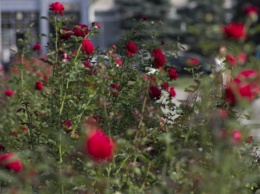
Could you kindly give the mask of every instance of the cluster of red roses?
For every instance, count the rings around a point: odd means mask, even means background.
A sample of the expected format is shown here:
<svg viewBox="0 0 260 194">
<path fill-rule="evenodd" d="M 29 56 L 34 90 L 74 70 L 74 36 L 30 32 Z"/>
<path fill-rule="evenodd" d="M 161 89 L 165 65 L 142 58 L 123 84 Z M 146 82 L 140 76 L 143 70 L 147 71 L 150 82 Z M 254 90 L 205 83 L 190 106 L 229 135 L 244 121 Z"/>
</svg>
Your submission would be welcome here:
<svg viewBox="0 0 260 194">
<path fill-rule="evenodd" d="M 255 70 L 251 69 L 247 69 L 238 73 L 227 87 L 225 90 L 225 98 L 227 102 L 228 102 L 231 107 L 235 106 L 239 100 L 245 100 L 252 101 L 256 98 L 260 91 L 259 72 Z"/>
</svg>

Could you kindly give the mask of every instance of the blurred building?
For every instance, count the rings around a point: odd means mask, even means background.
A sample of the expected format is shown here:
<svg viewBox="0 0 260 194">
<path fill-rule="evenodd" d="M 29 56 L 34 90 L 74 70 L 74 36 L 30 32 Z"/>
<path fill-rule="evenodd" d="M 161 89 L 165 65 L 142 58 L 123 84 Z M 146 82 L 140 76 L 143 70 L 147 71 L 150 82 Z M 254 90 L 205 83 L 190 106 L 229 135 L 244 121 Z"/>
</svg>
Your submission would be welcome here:
<svg viewBox="0 0 260 194">
<path fill-rule="evenodd" d="M 42 54 L 46 54 L 46 46 L 49 39 L 45 36 L 38 36 L 41 34 L 49 34 L 52 30 L 48 21 L 39 17 L 43 16 L 48 17 L 53 14 L 49 9 L 49 5 L 56 1 L 52 0 L 0 0 L 0 64 L 8 64 L 14 52 L 12 50 L 17 50 L 17 45 L 16 43 L 18 38 L 22 38 L 22 32 L 29 28 L 30 24 L 34 24 L 31 28 L 32 37 L 31 42 L 34 43 L 38 42 L 42 44 Z M 58 0 L 65 6 L 64 17 L 72 18 L 72 25 L 79 23 L 90 25 L 94 21 L 101 24 L 100 35 L 99 37 L 93 39 L 96 45 L 102 49 L 106 48 L 117 41 L 120 37 L 119 30 L 120 17 L 116 8 L 112 0 Z"/>
</svg>

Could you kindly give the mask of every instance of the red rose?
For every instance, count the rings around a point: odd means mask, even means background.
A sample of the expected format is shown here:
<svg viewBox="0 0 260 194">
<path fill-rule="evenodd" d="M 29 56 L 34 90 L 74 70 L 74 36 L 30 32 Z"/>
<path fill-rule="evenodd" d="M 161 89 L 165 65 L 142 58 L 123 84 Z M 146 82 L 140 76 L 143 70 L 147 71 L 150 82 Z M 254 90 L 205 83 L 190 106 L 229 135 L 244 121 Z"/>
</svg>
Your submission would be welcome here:
<svg viewBox="0 0 260 194">
<path fill-rule="evenodd" d="M 129 41 L 129 42 L 126 43 L 126 46 L 127 54 L 130 58 L 131 57 L 138 52 L 138 48 L 134 42 Z"/>
<path fill-rule="evenodd" d="M 259 73 L 257 71 L 250 69 L 246 69 L 248 70 L 244 70 L 237 74 L 233 80 L 225 90 L 225 100 L 231 105 L 229 106 L 234 106 L 239 99 L 246 99 L 250 101 L 254 100 L 260 90 L 260 86 L 258 82 L 259 77 Z"/>
<path fill-rule="evenodd" d="M 176 95 L 176 93 L 174 87 L 170 87 L 169 89 L 169 93 L 171 97 L 175 97 Z"/>
<path fill-rule="evenodd" d="M 119 85 L 116 83 L 115 83 L 111 85 L 111 87 L 117 90 L 119 90 Z"/>
<path fill-rule="evenodd" d="M 200 61 L 199 63 L 198 59 L 194 58 L 191 58 L 187 60 L 186 63 L 191 66 L 195 66 L 199 65 Z"/>
<path fill-rule="evenodd" d="M 35 89 L 41 91 L 42 91 L 43 87 L 43 83 L 39 81 L 38 80 L 35 84 Z"/>
<path fill-rule="evenodd" d="M 153 66 L 153 67 L 158 68 L 163 67 L 165 65 L 166 61 L 165 57 L 163 53 L 160 49 L 156 48 L 152 50 L 152 56 L 154 57 Z"/>
<path fill-rule="evenodd" d="M 174 80 L 172 79 L 176 80 L 177 77 L 178 79 L 178 74 L 176 70 L 172 68 L 169 68 L 168 71 L 170 78 L 170 80 Z"/>
<path fill-rule="evenodd" d="M 169 88 L 169 84 L 167 83 L 162 83 L 161 86 L 163 89 L 168 90 Z"/>
<path fill-rule="evenodd" d="M 37 43 L 38 44 L 33 45 L 32 50 L 35 51 L 40 51 L 41 49 L 41 44 Z"/>
<path fill-rule="evenodd" d="M 20 172 L 23 168 L 22 164 L 20 160 L 14 153 L 10 152 L 8 153 L 0 154 L 0 166 L 2 166 L 7 169 L 10 170 L 14 171 L 15 172 Z"/>
<path fill-rule="evenodd" d="M 60 36 L 62 39 L 69 39 L 73 34 L 73 33 L 69 28 L 63 27 L 65 28 L 62 28 L 59 30 Z"/>
<path fill-rule="evenodd" d="M 49 10 L 53 11 L 55 13 L 60 13 L 60 15 L 63 15 L 64 8 L 63 4 L 59 3 L 60 2 L 56 2 L 54 3 L 53 3 L 50 5 Z"/>
<path fill-rule="evenodd" d="M 235 67 L 237 64 L 236 58 L 232 55 L 231 54 L 227 54 L 225 57 L 226 60 L 231 67 Z"/>
<path fill-rule="evenodd" d="M 110 161 L 112 158 L 114 153 L 115 147 L 115 145 L 113 141 L 100 129 L 93 129 L 87 136 L 87 138 L 85 144 L 85 150 L 88 155 L 95 161 L 97 162 L 106 161 Z"/>
<path fill-rule="evenodd" d="M 85 62 L 83 62 L 84 67 L 90 69 L 92 69 L 92 65 L 87 61 Z"/>
<path fill-rule="evenodd" d="M 235 144 L 239 144 L 240 143 L 242 139 L 242 135 L 240 131 L 236 129 L 232 131 L 232 139 Z"/>
<path fill-rule="evenodd" d="M 225 37 L 227 38 L 240 39 L 245 39 L 247 35 L 246 36 L 246 32 L 244 24 L 240 23 L 237 23 L 233 22 L 229 24 L 230 25 L 224 26 L 222 28 L 223 32 Z"/>
<path fill-rule="evenodd" d="M 114 58 L 114 60 L 117 64 L 118 66 L 122 66 L 122 60 L 119 58 Z"/>
<path fill-rule="evenodd" d="M 85 40 L 83 40 L 82 43 L 82 51 L 86 53 L 88 55 L 90 55 L 94 53 L 95 48 L 91 41 L 87 39 Z"/>
<path fill-rule="evenodd" d="M 157 87 L 152 85 L 152 86 L 149 87 L 149 95 L 151 99 L 157 98 L 155 99 L 160 99 L 161 94 L 161 90 Z"/>
<path fill-rule="evenodd" d="M 5 90 L 4 93 L 5 95 L 10 97 L 14 95 L 14 92 L 11 90 Z"/>
<path fill-rule="evenodd" d="M 246 8 L 245 6 L 243 11 L 245 15 L 257 14 L 255 15 L 257 15 L 259 11 L 259 8 L 255 6 L 251 5 L 247 5 Z"/>
<path fill-rule="evenodd" d="M 80 37 L 84 37 L 88 34 L 89 30 L 88 32 L 88 26 L 84 24 L 78 24 L 74 27 L 73 32 L 74 30 L 74 35 Z"/>
</svg>

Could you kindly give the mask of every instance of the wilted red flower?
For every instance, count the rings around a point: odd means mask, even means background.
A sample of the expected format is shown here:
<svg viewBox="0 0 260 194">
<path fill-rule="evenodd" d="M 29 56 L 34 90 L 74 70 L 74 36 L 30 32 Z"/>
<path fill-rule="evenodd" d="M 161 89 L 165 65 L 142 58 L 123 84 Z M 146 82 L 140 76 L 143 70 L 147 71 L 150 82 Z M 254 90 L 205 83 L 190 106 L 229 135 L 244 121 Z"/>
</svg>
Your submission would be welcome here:
<svg viewBox="0 0 260 194">
<path fill-rule="evenodd" d="M 38 44 L 33 45 L 32 50 L 35 51 L 40 51 L 41 49 L 41 44 L 37 43 Z"/>
<path fill-rule="evenodd" d="M 157 98 L 155 99 L 160 99 L 161 95 L 161 90 L 157 87 L 152 85 L 152 86 L 149 87 L 149 95 L 151 99 Z"/>
<path fill-rule="evenodd" d="M 94 52 L 95 48 L 91 41 L 87 39 L 86 39 L 82 41 L 82 51 L 86 53 L 88 55 L 92 55 Z"/>
<path fill-rule="evenodd" d="M 244 24 L 240 23 L 237 23 L 233 22 L 228 25 L 222 27 L 223 32 L 225 37 L 227 38 L 240 39 L 245 39 L 247 37 L 245 28 Z"/>
<path fill-rule="evenodd" d="M 59 2 L 54 2 L 56 3 L 52 3 L 50 6 L 49 10 L 53 11 L 55 13 L 60 13 L 60 15 L 63 15 L 64 8 L 63 4 L 62 4 Z"/>
<path fill-rule="evenodd" d="M 195 66 L 199 65 L 200 61 L 199 63 L 198 59 L 194 58 L 191 58 L 187 60 L 186 63 L 191 66 Z"/>
<path fill-rule="evenodd" d="M 113 155 L 115 150 L 115 144 L 112 140 L 112 139 L 108 137 L 105 133 L 105 132 L 100 129 L 92 129 L 87 136 L 87 138 L 85 144 L 85 150 L 86 152 L 93 160 L 97 162 L 108 161 L 112 160 Z"/>
<path fill-rule="evenodd" d="M 73 34 L 73 32 L 68 28 L 64 27 L 59 30 L 60 36 L 62 39 L 69 39 Z"/>
<path fill-rule="evenodd" d="M 74 35 L 80 37 L 84 37 L 88 34 L 89 30 L 88 32 L 88 26 L 84 24 L 78 24 L 74 27 L 73 32 L 74 30 Z"/>
<path fill-rule="evenodd" d="M 62 124 L 64 128 L 64 130 L 66 133 L 70 133 L 72 130 L 72 122 L 69 120 L 64 120 L 63 119 Z"/>
<path fill-rule="evenodd" d="M 21 161 L 14 153 L 10 152 L 8 153 L 0 154 L 0 166 L 1 166 L 9 170 L 16 172 L 20 172 L 23 168 Z"/>
<path fill-rule="evenodd" d="M 235 144 L 239 144 L 240 143 L 242 139 L 242 135 L 240 131 L 236 129 L 232 131 L 232 139 Z"/>
<path fill-rule="evenodd" d="M 172 68 L 169 68 L 168 71 L 170 78 L 170 80 L 174 80 L 172 79 L 176 80 L 178 78 L 178 74 L 176 70 Z"/>
<path fill-rule="evenodd" d="M 176 95 L 175 88 L 174 87 L 170 87 L 169 89 L 169 93 L 171 97 L 175 97 Z"/>
<path fill-rule="evenodd" d="M 156 48 L 152 50 L 152 56 L 154 57 L 153 66 L 153 67 L 158 68 L 163 67 L 165 65 L 166 61 L 165 57 L 163 53 L 160 49 Z"/>
<path fill-rule="evenodd" d="M 4 93 L 5 95 L 10 97 L 14 95 L 14 91 L 10 90 L 5 90 Z"/>
<path fill-rule="evenodd" d="M 259 11 L 259 8 L 255 6 L 251 5 L 246 5 L 248 6 L 244 7 L 243 11 L 245 15 L 257 14 L 255 15 L 257 15 Z"/>
<path fill-rule="evenodd" d="M 43 87 L 43 83 L 39 81 L 36 81 L 35 85 L 35 89 L 41 91 L 42 91 Z"/>
<path fill-rule="evenodd" d="M 134 42 L 130 41 L 126 43 L 126 46 L 127 54 L 130 58 L 131 57 L 138 52 L 138 48 L 136 44 Z"/>
<path fill-rule="evenodd" d="M 5 147 L 1 144 L 0 145 L 0 152 L 4 152 L 5 151 Z"/>
</svg>

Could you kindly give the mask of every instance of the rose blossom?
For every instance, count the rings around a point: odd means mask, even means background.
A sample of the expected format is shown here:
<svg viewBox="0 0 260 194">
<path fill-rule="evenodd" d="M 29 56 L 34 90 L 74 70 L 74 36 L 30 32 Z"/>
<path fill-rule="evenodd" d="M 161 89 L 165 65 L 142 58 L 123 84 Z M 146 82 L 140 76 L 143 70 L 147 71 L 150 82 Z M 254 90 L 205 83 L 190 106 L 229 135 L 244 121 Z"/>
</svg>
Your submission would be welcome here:
<svg viewBox="0 0 260 194">
<path fill-rule="evenodd" d="M 78 24 L 74 27 L 73 32 L 74 30 L 74 35 L 78 37 L 84 37 L 88 34 L 89 30 L 88 32 L 88 26 L 84 24 Z"/>
<path fill-rule="evenodd" d="M 15 172 L 20 172 L 23 168 L 21 161 L 14 153 L 10 152 L 8 153 L 0 154 L 0 166 L 2 166 L 7 169 Z"/>
<path fill-rule="evenodd" d="M 156 48 L 152 50 L 152 56 L 154 57 L 153 66 L 153 67 L 158 68 L 163 67 L 165 65 L 166 61 L 165 57 L 163 53 L 160 49 Z"/>
<path fill-rule="evenodd" d="M 152 85 L 152 86 L 149 87 L 149 95 L 151 99 L 157 98 L 155 99 L 160 99 L 161 95 L 161 90 L 157 87 Z"/>
<path fill-rule="evenodd" d="M 43 87 L 43 83 L 39 81 L 38 80 L 35 84 L 35 89 L 41 91 L 42 91 Z"/>
<path fill-rule="evenodd" d="M 34 51 L 40 51 L 41 49 L 41 44 L 38 43 L 34 45 L 33 44 L 32 49 Z"/>
<path fill-rule="evenodd" d="M 259 11 L 259 8 L 255 6 L 251 5 L 246 5 L 248 6 L 244 7 L 243 11 L 245 15 L 249 15 L 253 14 L 257 15 Z"/>
<path fill-rule="evenodd" d="M 172 79 L 176 80 L 177 77 L 178 79 L 178 74 L 176 70 L 172 68 L 169 68 L 168 71 L 170 78 L 170 80 L 174 80 Z"/>
<path fill-rule="evenodd" d="M 4 93 L 5 95 L 10 97 L 14 95 L 14 91 L 10 90 L 5 90 Z"/>
<path fill-rule="evenodd" d="M 171 97 L 175 97 L 176 95 L 175 88 L 173 87 L 171 87 L 167 90 L 169 90 L 169 93 Z"/>
<path fill-rule="evenodd" d="M 138 52 L 138 48 L 134 42 L 130 41 L 126 43 L 126 46 L 127 54 L 130 58 L 131 57 Z"/>
<path fill-rule="evenodd" d="M 225 37 L 228 38 L 232 38 L 237 40 L 238 39 L 245 39 L 247 35 L 246 36 L 246 32 L 244 24 L 240 23 L 237 23 L 233 22 L 228 25 L 222 27 L 223 32 Z"/>
<path fill-rule="evenodd" d="M 161 87 L 166 90 L 170 89 L 169 88 L 169 84 L 164 82 L 164 83 L 161 84 Z"/>
<path fill-rule="evenodd" d="M 240 131 L 236 129 L 232 131 L 232 139 L 235 144 L 239 144 L 240 143 L 242 139 L 242 135 Z"/>
<path fill-rule="evenodd" d="M 235 106 L 236 102 L 240 99 L 246 99 L 250 101 L 254 100 L 260 90 L 260 87 L 257 78 L 259 78 L 259 73 L 256 71 L 251 69 L 247 69 L 240 72 L 235 76 L 233 80 L 225 90 L 225 98 L 226 102 L 228 102 L 230 106 Z"/>
<path fill-rule="evenodd" d="M 50 6 L 49 10 L 53 11 L 55 13 L 60 13 L 60 15 L 63 15 L 64 8 L 63 4 L 62 4 L 59 2 L 54 2 L 56 3 L 52 3 Z"/>
<path fill-rule="evenodd" d="M 82 41 L 82 51 L 84 52 L 88 55 L 90 55 L 94 53 L 95 48 L 91 41 L 87 39 L 86 39 Z"/>
<path fill-rule="evenodd" d="M 112 140 L 112 139 L 107 136 L 105 132 L 100 129 L 93 129 L 88 133 L 87 138 L 85 144 L 85 151 L 94 161 L 99 162 L 104 161 L 108 161 L 112 160 L 115 148 L 115 144 Z"/>
</svg>

